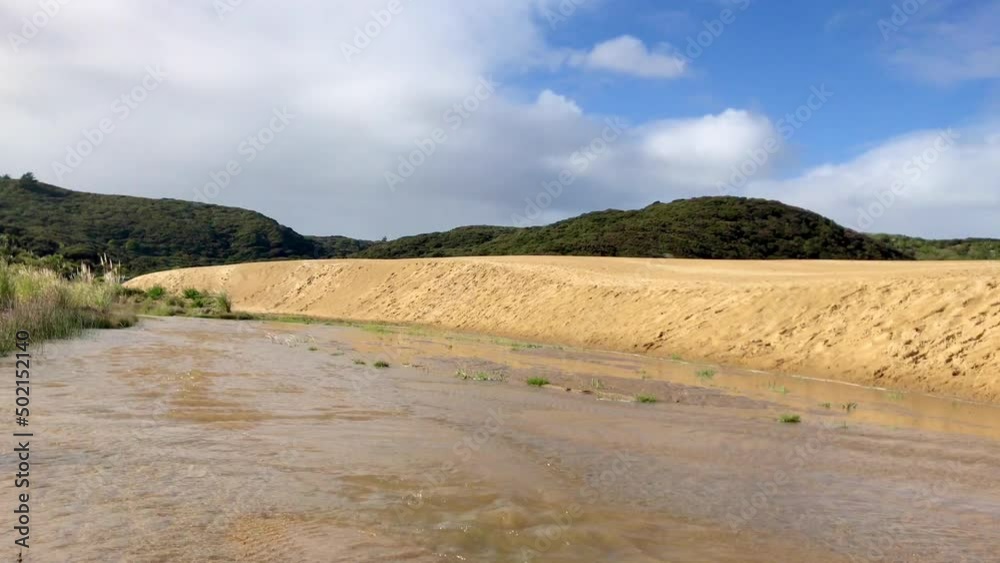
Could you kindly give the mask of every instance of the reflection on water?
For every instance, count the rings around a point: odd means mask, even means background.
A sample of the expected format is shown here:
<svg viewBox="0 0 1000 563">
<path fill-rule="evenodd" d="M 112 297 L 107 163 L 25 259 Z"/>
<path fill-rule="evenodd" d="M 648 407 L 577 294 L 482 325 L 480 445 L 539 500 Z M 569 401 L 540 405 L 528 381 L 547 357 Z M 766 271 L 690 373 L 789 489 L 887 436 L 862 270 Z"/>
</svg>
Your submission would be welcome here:
<svg viewBox="0 0 1000 563">
<path fill-rule="evenodd" d="M 48 345 L 37 362 L 35 464 L 32 548 L 25 561 L 637 561 L 990 561 L 1000 549 L 995 529 L 1000 512 L 996 409 L 805 380 L 723 370 L 699 377 L 703 367 L 631 356 L 528 347 L 505 341 L 273 323 L 235 323 L 185 319 L 149 319 L 138 328 Z M 536 375 L 591 395 L 527 387 L 523 379 Z M 505 382 L 483 382 L 452 377 L 457 369 L 505 374 Z M 785 411 L 803 414 L 803 425 L 778 425 L 773 415 Z M 660 402 L 644 406 L 618 399 L 653 393 Z M 13 498 L 12 483 L 4 482 L 3 496 Z M 849 414 L 838 407 L 858 403 Z M 374 368 L 380 358 L 391 367 Z"/>
</svg>

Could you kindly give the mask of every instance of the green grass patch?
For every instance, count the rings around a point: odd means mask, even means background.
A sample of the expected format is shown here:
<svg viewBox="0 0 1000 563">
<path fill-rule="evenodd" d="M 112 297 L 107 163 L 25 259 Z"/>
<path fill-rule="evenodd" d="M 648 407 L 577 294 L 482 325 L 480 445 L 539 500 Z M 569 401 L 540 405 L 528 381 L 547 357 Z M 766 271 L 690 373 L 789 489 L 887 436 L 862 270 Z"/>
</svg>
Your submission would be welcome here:
<svg viewBox="0 0 1000 563">
<path fill-rule="evenodd" d="M 794 414 L 783 414 L 778 418 L 779 422 L 789 424 L 797 424 L 801 422 L 801 418 L 800 415 Z"/>
<path fill-rule="evenodd" d="M 372 365 L 376 368 L 382 369 L 391 367 L 389 363 L 383 360 L 378 360 Z"/>
<path fill-rule="evenodd" d="M 533 377 L 526 380 L 527 384 L 531 386 L 542 387 L 547 385 L 550 383 L 547 379 L 540 377 Z"/>
<path fill-rule="evenodd" d="M 705 369 L 695 372 L 698 379 L 704 382 L 711 381 L 714 377 L 716 375 L 716 371 L 711 369 Z"/>
<path fill-rule="evenodd" d="M 649 394 L 640 394 L 635 396 L 635 402 L 645 404 L 650 404 L 657 403 L 658 399 L 654 396 Z"/>
<path fill-rule="evenodd" d="M 366 361 L 362 359 L 354 359 L 353 362 L 356 365 L 367 365 Z"/>
</svg>

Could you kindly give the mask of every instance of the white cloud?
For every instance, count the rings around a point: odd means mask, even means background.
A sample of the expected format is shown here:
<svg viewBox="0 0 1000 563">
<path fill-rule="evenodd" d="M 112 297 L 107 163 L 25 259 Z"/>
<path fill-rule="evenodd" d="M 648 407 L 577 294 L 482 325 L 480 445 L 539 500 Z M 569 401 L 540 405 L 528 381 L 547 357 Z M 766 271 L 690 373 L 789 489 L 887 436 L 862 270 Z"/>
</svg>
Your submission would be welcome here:
<svg viewBox="0 0 1000 563">
<path fill-rule="evenodd" d="M 1000 146 L 995 141 L 1000 124 L 993 123 L 963 130 L 922 131 L 889 140 L 847 162 L 820 166 L 785 181 L 756 181 L 747 188 L 748 193 L 770 197 L 819 211 L 847 226 L 863 231 L 915 233 L 928 230 L 941 236 L 996 236 L 1000 191 L 995 179 L 1000 176 Z"/>
<path fill-rule="evenodd" d="M 5 72 L 13 79 L 0 82 L 0 120 L 17 135 L 0 136 L 0 174 L 33 170 L 43 180 L 87 191 L 189 199 L 232 159 L 242 159 L 239 148 L 246 138 L 267 126 L 274 107 L 286 107 L 296 118 L 213 201 L 258 210 L 307 234 L 343 234 L 375 238 L 481 223 L 505 224 L 534 196 L 601 137 L 608 117 L 544 84 L 526 94 L 516 81 L 525 67 L 563 55 L 546 43 L 547 23 L 538 17 L 538 0 L 440 0 L 432 7 L 409 1 L 361 54 L 348 63 L 341 51 L 386 3 L 382 0 L 305 0 L 280 6 L 246 1 L 221 23 L 209 4 L 91 0 L 64 10 L 17 54 L 3 50 Z M 544 219 L 557 219 L 596 209 L 640 207 L 652 201 L 710 193 L 732 168 L 775 132 L 768 117 L 736 108 L 707 115 L 637 123 L 607 145 L 545 211 Z M 886 215 L 886 231 L 919 232 L 968 228 L 984 232 L 1000 209 L 988 180 L 997 177 L 998 144 L 978 141 L 972 133 L 912 190 L 911 200 Z M 895 139 L 866 157 L 810 171 L 793 180 L 769 182 L 764 168 L 745 192 L 796 202 L 848 222 L 865 192 L 849 187 L 848 181 L 876 186 L 889 177 L 878 162 L 898 160 L 911 146 Z M 648 76 L 674 76 L 685 69 L 667 55 L 619 38 L 586 53 L 580 65 Z M 110 116 L 118 127 L 63 182 L 57 182 L 50 163 L 65 158 L 66 148 Z M 389 191 L 384 174 L 440 127 L 448 137 L 396 192 Z M 148 65 L 161 65 L 168 79 L 125 119 L 117 122 L 111 103 L 139 83 Z M 501 85 L 454 129 L 447 116 L 490 75 Z M 0 5 L 0 35 L 5 36 L 38 4 L 27 0 Z M 935 210 L 937 221 L 914 221 L 924 210 Z"/>
<path fill-rule="evenodd" d="M 649 50 L 640 39 L 629 35 L 625 35 L 595 45 L 591 51 L 573 53 L 569 59 L 569 64 L 590 69 L 608 71 L 645 78 L 677 78 L 685 73 L 687 66 L 686 60 L 666 50 L 656 51 Z"/>
<path fill-rule="evenodd" d="M 538 107 L 548 114 L 559 116 L 566 116 L 564 115 L 577 116 L 582 115 L 583 111 L 576 102 L 562 95 L 557 94 L 551 90 L 547 89 L 541 92 L 536 102 Z"/>
</svg>

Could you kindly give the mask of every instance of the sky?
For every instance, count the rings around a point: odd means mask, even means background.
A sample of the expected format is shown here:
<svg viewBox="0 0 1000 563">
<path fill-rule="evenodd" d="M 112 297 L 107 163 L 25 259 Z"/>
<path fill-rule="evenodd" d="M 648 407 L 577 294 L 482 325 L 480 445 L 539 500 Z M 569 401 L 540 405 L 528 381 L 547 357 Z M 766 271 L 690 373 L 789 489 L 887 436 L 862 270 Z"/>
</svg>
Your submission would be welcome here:
<svg viewBox="0 0 1000 563">
<path fill-rule="evenodd" d="M 305 234 L 336 234 L 373 239 L 442 230 L 469 224 L 540 225 L 594 210 L 638 208 L 685 197 L 727 195 L 770 198 L 821 213 L 854 230 L 932 237 L 1000 236 L 1000 2 L 981 0 L 305 0 L 281 3 L 258 0 L 5 0 L 0 7 L 0 121 L 0 172 L 16 177 L 28 170 L 45 182 L 81 191 L 202 201 L 257 210 Z"/>
</svg>

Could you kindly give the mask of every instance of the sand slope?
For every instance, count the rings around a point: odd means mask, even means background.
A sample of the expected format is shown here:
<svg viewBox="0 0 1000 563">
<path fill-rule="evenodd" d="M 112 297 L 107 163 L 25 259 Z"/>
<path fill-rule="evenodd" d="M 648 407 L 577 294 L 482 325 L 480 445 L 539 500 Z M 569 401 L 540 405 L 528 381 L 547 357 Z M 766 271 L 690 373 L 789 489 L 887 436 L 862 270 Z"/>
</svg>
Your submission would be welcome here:
<svg viewBox="0 0 1000 563">
<path fill-rule="evenodd" d="M 292 313 L 358 320 L 420 323 L 542 341 L 707 360 L 724 364 L 824 377 L 863 384 L 1000 402 L 1000 263 L 924 262 L 919 263 L 703 261 L 563 257 L 492 257 L 387 261 L 340 260 L 257 263 L 162 272 L 133 279 L 128 285 L 144 288 L 160 284 L 174 291 L 188 287 L 228 291 L 238 309 L 256 312 Z"/>
</svg>

